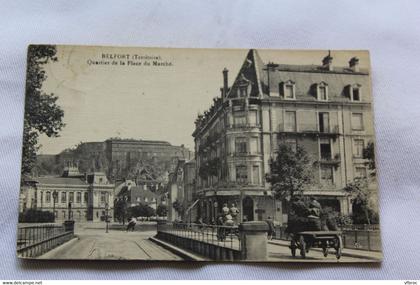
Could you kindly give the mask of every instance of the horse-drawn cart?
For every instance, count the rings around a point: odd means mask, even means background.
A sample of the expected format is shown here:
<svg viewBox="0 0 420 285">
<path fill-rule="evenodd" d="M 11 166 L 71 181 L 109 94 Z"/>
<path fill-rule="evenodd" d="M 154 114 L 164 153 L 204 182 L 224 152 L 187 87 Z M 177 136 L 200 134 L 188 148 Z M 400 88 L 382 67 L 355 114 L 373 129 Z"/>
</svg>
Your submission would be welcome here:
<svg viewBox="0 0 420 285">
<path fill-rule="evenodd" d="M 343 247 L 342 236 L 342 232 L 338 231 L 304 231 L 302 232 L 293 233 L 291 242 L 290 247 L 293 258 L 296 254 L 296 250 L 299 249 L 300 250 L 300 254 L 304 259 L 310 248 L 322 248 L 323 253 L 326 258 L 328 255 L 328 248 L 334 248 L 336 257 L 338 260 L 341 256 Z"/>
</svg>

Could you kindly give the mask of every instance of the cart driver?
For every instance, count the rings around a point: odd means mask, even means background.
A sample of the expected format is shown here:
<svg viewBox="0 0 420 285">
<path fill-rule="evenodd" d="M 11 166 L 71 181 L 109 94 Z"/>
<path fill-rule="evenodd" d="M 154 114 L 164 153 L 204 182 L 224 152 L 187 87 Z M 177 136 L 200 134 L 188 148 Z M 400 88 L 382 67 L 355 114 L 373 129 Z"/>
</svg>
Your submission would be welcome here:
<svg viewBox="0 0 420 285">
<path fill-rule="evenodd" d="M 320 231 L 321 229 L 321 221 L 320 217 L 321 213 L 321 206 L 319 202 L 313 197 L 310 197 L 309 209 L 308 218 L 308 230 L 316 231 Z"/>
<path fill-rule="evenodd" d="M 290 210 L 288 220 L 288 225 L 286 229 L 286 232 L 290 233 L 294 233 L 298 232 L 303 231 L 306 229 L 307 219 L 309 213 L 308 209 L 305 204 L 301 199 L 300 197 L 295 197 Z"/>
</svg>

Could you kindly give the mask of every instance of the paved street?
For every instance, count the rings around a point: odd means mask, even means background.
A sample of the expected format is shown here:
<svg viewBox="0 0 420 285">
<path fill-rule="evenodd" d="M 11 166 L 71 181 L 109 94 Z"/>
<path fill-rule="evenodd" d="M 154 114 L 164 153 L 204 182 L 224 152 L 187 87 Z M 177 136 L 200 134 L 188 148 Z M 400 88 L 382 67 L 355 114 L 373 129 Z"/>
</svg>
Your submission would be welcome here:
<svg viewBox="0 0 420 285">
<path fill-rule="evenodd" d="M 148 240 L 149 236 L 153 236 L 157 233 L 151 230 L 143 231 L 127 232 L 120 230 L 110 230 L 108 234 L 104 232 L 103 224 L 95 227 L 94 223 L 87 228 L 76 227 L 76 233 L 79 239 L 71 241 L 47 253 L 40 257 L 42 259 L 114 259 L 157 260 L 183 260 L 169 251 Z"/>
</svg>

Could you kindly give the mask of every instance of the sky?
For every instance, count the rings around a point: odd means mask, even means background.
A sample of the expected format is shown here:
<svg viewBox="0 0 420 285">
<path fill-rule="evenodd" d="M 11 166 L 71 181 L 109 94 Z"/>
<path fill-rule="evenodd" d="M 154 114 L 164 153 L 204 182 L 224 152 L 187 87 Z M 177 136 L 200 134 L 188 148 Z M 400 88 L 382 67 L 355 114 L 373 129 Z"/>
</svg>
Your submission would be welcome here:
<svg viewBox="0 0 420 285">
<path fill-rule="evenodd" d="M 44 135 L 40 137 L 40 154 L 56 154 L 67 148 L 75 146 L 80 142 L 103 141 L 111 137 L 116 137 L 149 140 L 163 140 L 175 145 L 184 145 L 193 151 L 194 145 L 192 134 L 194 127 L 194 122 L 199 112 L 203 112 L 211 106 L 214 97 L 220 96 L 220 88 L 223 84 L 222 71 L 225 67 L 229 70 L 229 86 L 233 83 L 248 51 L 244 49 L 175 49 L 153 48 L 100 47 L 88 46 L 57 46 L 57 61 L 48 63 L 44 67 L 48 78 L 43 84 L 43 90 L 47 93 L 54 93 L 58 98 L 57 104 L 65 111 L 63 120 L 66 125 L 62 130 L 59 137 L 49 138 Z M 258 52 L 264 63 L 271 62 L 286 64 L 321 64 L 322 59 L 329 51 L 315 51 L 265 50 L 258 49 Z M 366 68 L 370 66 L 368 53 L 364 51 L 331 51 L 334 66 L 347 66 L 350 58 L 356 55 L 360 60 L 360 68 Z M 162 66 L 144 65 L 145 61 L 152 63 L 148 58 L 158 58 L 159 62 L 166 64 Z M 143 65 L 128 65 L 129 60 Z"/>
</svg>

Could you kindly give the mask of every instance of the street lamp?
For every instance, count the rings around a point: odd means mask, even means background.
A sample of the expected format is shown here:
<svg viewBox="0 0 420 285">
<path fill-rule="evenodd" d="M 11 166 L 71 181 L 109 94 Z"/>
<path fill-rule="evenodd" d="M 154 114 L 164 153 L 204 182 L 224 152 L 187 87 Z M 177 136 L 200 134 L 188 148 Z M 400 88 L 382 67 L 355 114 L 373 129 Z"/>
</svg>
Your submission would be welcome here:
<svg viewBox="0 0 420 285">
<path fill-rule="evenodd" d="M 53 198 L 53 208 L 54 220 L 54 224 L 55 222 L 56 216 L 55 207 L 58 195 L 58 193 L 55 189 L 52 194 Z"/>
<path fill-rule="evenodd" d="M 105 205 L 105 213 L 106 229 L 106 233 L 108 233 L 109 221 L 108 210 L 109 212 L 109 205 L 107 202 Z"/>
<path fill-rule="evenodd" d="M 71 211 L 72 206 L 72 202 L 69 202 L 68 205 L 68 219 L 69 221 L 72 220 L 72 209 Z"/>
</svg>

